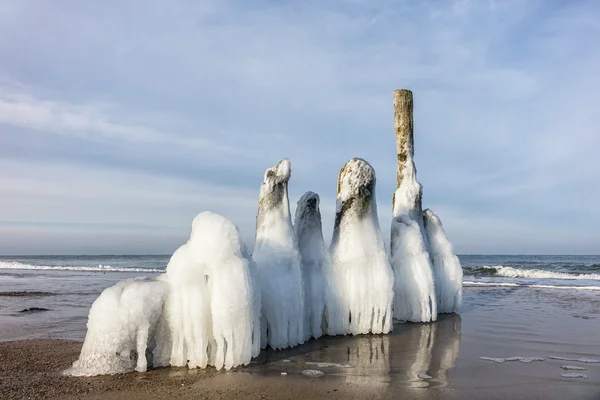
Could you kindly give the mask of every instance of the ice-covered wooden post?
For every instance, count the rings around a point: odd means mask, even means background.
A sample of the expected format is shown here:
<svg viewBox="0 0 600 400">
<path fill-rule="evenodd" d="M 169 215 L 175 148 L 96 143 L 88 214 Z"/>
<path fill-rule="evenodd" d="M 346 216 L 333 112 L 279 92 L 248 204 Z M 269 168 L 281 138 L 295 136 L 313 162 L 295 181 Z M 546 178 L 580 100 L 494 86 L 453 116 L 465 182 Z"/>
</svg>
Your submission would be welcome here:
<svg viewBox="0 0 600 400">
<path fill-rule="evenodd" d="M 437 308 L 431 263 L 428 251 L 428 242 L 425 230 L 422 209 L 422 187 L 417 180 L 414 161 L 413 114 L 413 96 L 410 90 L 402 89 L 394 91 L 394 106 L 395 118 L 394 123 L 397 152 L 397 186 L 392 200 L 393 206 L 392 215 L 390 248 L 391 264 L 395 274 L 394 287 L 395 294 L 393 308 L 394 318 L 401 321 L 426 322 L 437 319 Z"/>
<path fill-rule="evenodd" d="M 395 115 L 394 126 L 396 139 L 397 159 L 398 163 L 397 172 L 397 182 L 396 189 L 400 186 L 403 176 L 402 171 L 407 160 L 412 158 L 414 154 L 413 119 L 413 95 L 411 91 L 406 89 L 394 90 L 394 117 Z"/>
<path fill-rule="evenodd" d="M 399 188 L 405 176 L 406 170 L 409 170 L 416 175 L 416 169 L 413 162 L 414 152 L 413 119 L 413 96 L 412 91 L 405 89 L 394 90 L 394 125 L 396 141 L 397 159 L 397 182 L 396 189 Z M 421 199 L 421 193 L 416 198 L 415 208 L 421 212 L 422 208 Z M 394 211 L 395 209 L 395 192 L 391 203 Z"/>
</svg>

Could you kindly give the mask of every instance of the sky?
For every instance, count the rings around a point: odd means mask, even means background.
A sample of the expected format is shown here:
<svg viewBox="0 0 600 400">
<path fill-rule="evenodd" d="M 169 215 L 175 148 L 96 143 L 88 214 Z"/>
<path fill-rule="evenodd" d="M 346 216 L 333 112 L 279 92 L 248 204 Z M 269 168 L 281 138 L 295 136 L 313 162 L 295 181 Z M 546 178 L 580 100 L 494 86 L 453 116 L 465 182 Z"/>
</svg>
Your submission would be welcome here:
<svg viewBox="0 0 600 400">
<path fill-rule="evenodd" d="M 3 0 L 0 6 L 0 254 L 169 254 L 188 239 L 193 217 L 206 209 L 222 214 L 237 223 L 249 248 L 253 247 L 258 196 L 264 170 L 286 156 L 293 162 L 289 196 L 293 214 L 297 200 L 308 189 L 320 194 L 325 241 L 330 241 L 335 211 L 335 190 L 338 171 L 351 157 L 363 157 L 376 168 L 379 218 L 385 238 L 389 235 L 396 166 L 392 100 L 394 89 L 407 88 L 414 92 L 415 160 L 424 192 L 423 203 L 438 214 L 458 254 L 600 254 L 600 23 L 600 2 L 579 0 L 386 1 L 382 0 L 292 1 L 76 1 Z"/>
</svg>

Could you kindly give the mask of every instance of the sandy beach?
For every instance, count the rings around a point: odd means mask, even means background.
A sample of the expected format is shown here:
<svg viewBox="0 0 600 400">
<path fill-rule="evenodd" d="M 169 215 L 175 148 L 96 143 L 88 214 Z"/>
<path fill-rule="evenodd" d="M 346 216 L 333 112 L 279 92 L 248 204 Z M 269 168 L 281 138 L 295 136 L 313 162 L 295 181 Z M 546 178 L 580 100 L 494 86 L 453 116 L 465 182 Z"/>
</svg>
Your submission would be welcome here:
<svg viewBox="0 0 600 400">
<path fill-rule="evenodd" d="M 81 342 L 64 340 L 38 339 L 0 342 L 0 399 L 130 399 L 163 398 L 218 399 L 222 398 L 259 399 L 307 399 L 320 398 L 343 399 L 399 399 L 600 399 L 600 361 L 600 339 L 597 331 L 600 312 L 600 293 L 587 291 L 575 292 L 557 289 L 467 287 L 465 291 L 465 302 L 461 315 L 443 315 L 437 322 L 428 324 L 396 324 L 392 335 L 325 337 L 285 351 L 265 351 L 248 366 L 229 371 L 191 370 L 184 368 L 166 368 L 122 375 L 88 378 L 65 377 L 61 374 L 78 356 Z M 529 360 L 496 362 L 479 357 L 503 358 L 512 357 L 540 358 L 544 361 Z M 570 373 L 583 373 L 588 378 L 568 378 L 560 375 Z M 320 376 L 306 375 L 306 370 L 322 371 Z M 562 366 L 576 366 L 585 370 L 563 370 Z"/>
</svg>

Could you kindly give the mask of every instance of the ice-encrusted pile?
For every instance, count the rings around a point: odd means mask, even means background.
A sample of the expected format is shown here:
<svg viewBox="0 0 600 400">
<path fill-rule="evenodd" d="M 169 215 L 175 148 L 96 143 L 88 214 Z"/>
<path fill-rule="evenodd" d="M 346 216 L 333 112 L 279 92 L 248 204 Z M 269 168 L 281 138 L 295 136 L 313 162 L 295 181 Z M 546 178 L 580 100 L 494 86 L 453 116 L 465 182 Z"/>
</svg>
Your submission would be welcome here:
<svg viewBox="0 0 600 400">
<path fill-rule="evenodd" d="M 394 199 L 390 258 L 386 252 L 377 214 L 375 169 L 365 160 L 353 157 L 342 169 L 338 178 L 336 215 L 331 245 L 327 249 L 323 237 L 318 193 L 306 192 L 298 202 L 294 223 L 291 218 L 288 191 L 292 165 L 286 158 L 265 171 L 259 199 L 254 254 L 250 255 L 235 224 L 223 216 L 210 212 L 202 212 L 193 221 L 190 239 L 172 254 L 165 273 L 153 278 L 139 278 L 122 281 L 104 291 L 93 304 L 89 314 L 88 330 L 79 359 L 65 373 L 71 375 L 92 375 L 144 371 L 150 366 L 175 366 L 229 368 L 247 364 L 264 348 L 283 349 L 326 334 L 332 335 L 386 333 L 392 331 L 392 320 L 423 322 L 436 321 L 437 312 L 457 312 L 460 306 L 462 294 L 462 270 L 437 216 L 431 210 L 421 211 L 421 186 L 417 181 L 413 162 L 408 163 Z"/>
<path fill-rule="evenodd" d="M 407 214 L 396 216 L 392 222 L 391 235 L 397 239 L 391 242 L 392 250 L 392 263 L 395 277 L 393 310 L 395 319 L 399 321 L 426 322 L 437 320 L 437 306 L 430 257 L 424 243 L 424 238 L 417 222 L 411 219 Z"/>
<path fill-rule="evenodd" d="M 406 164 L 402 171 L 403 177 L 399 186 L 394 194 L 393 217 L 391 225 L 391 240 L 390 244 L 391 262 L 395 277 L 394 294 L 394 319 L 401 321 L 423 322 L 435 321 L 437 317 L 437 303 L 431 261 L 428 249 L 428 241 L 425 232 L 421 207 L 422 187 L 416 178 L 416 171 L 412 157 L 408 157 Z"/>
<path fill-rule="evenodd" d="M 167 272 L 154 279 L 135 279 L 123 281 L 105 290 L 94 303 L 89 313 L 88 330 L 79 359 L 65 373 L 71 375 L 97 375 L 146 370 L 148 364 L 155 366 L 184 366 L 204 368 L 208 365 L 228 369 L 238 365 L 245 365 L 260 352 L 260 332 L 259 328 L 260 298 L 256 280 L 256 268 L 242 241 L 239 231 L 232 222 L 217 214 L 205 212 L 194 218 L 190 240 L 174 253 L 167 267 Z"/>
<path fill-rule="evenodd" d="M 337 207 L 333 235 L 330 248 L 331 262 L 327 278 L 329 286 L 326 296 L 327 322 L 327 332 L 332 335 L 345 334 L 388 333 L 392 328 L 392 307 L 394 277 L 387 256 L 378 220 L 375 190 L 376 182 L 375 171 L 371 165 L 362 159 L 354 158 L 347 163 L 340 173 L 338 180 Z"/>
<path fill-rule="evenodd" d="M 320 199 L 318 194 L 308 191 L 298 201 L 295 215 L 294 226 L 300 257 L 304 288 L 305 309 L 304 318 L 304 325 L 312 338 L 318 338 L 323 335 L 322 328 L 324 323 L 325 297 L 326 284 L 323 273 L 329 269 L 329 255 L 323 238 L 321 216 L 319 208 Z"/>
<path fill-rule="evenodd" d="M 157 364 L 164 365 L 199 367 L 203 368 L 208 365 L 229 369 L 235 366 L 248 364 L 260 351 L 259 317 L 260 313 L 260 301 L 259 292 L 256 288 L 256 268 L 246 249 L 238 229 L 231 221 L 217 214 L 205 211 L 194 219 L 190 239 L 174 253 L 167 267 L 167 277 L 172 287 L 165 303 L 165 319 L 168 327 L 170 350 L 164 349 Z"/>
<path fill-rule="evenodd" d="M 160 320 L 163 313 L 163 303 L 169 288 L 164 273 L 156 278 L 139 278 L 124 280 L 104 290 L 91 307 L 87 325 L 88 329 L 79 359 L 73 363 L 72 367 L 66 370 L 65 374 L 76 376 L 87 376 L 122 373 L 136 371 L 142 372 L 147 370 L 147 354 L 162 345 L 161 341 L 165 339 L 159 330 Z"/>
<path fill-rule="evenodd" d="M 412 142 L 408 140 L 405 149 L 406 160 L 401 171 L 402 175 L 397 189 L 394 194 L 390 249 L 391 261 L 395 276 L 394 295 L 394 319 L 401 321 L 425 322 L 437 320 L 437 313 L 449 313 L 458 311 L 462 302 L 462 268 L 451 244 L 446 235 L 439 218 L 430 210 L 422 211 L 422 186 L 417 180 L 413 154 Z"/>
<path fill-rule="evenodd" d="M 435 284 L 437 303 L 437 308 L 439 313 L 447 313 L 458 312 L 462 303 L 462 291 L 463 271 L 458 257 L 455 255 L 453 247 L 446 235 L 441 222 L 437 215 L 432 210 L 428 209 L 423 212 L 425 229 L 429 240 L 430 254 L 432 261 Z"/>
<path fill-rule="evenodd" d="M 261 187 L 256 225 L 256 239 L 253 255 L 258 267 L 258 275 L 262 292 L 262 310 L 261 325 L 262 345 L 263 349 L 268 345 L 274 349 L 282 349 L 303 343 L 309 336 L 308 330 L 304 328 L 304 291 L 297 247 L 289 206 L 288 185 L 291 175 L 291 162 L 287 159 L 283 159 L 273 167 L 266 170 Z"/>
</svg>

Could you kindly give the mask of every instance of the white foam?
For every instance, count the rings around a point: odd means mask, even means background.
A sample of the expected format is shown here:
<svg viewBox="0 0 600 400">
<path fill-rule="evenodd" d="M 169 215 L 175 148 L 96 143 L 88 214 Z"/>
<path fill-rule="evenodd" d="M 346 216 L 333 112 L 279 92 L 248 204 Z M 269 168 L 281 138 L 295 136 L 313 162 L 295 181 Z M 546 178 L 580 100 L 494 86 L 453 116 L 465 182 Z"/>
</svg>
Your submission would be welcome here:
<svg viewBox="0 0 600 400">
<path fill-rule="evenodd" d="M 579 358 L 579 359 L 563 357 L 555 356 L 548 356 L 549 359 L 567 361 L 572 361 L 584 363 L 600 363 L 600 360 L 595 359 Z"/>
<path fill-rule="evenodd" d="M 467 281 L 463 281 L 463 285 L 469 286 L 494 287 L 518 287 L 523 286 L 523 285 L 515 283 L 508 283 L 486 282 L 481 282 Z"/>
<path fill-rule="evenodd" d="M 524 357 L 512 356 L 514 357 L 501 358 L 483 357 L 479 357 L 479 359 L 483 360 L 490 361 L 501 364 L 505 362 L 514 361 L 522 362 L 523 363 L 540 362 L 545 360 L 544 358 L 532 357 Z"/>
<path fill-rule="evenodd" d="M 316 370 L 312 370 L 308 369 L 310 370 L 303 370 L 301 373 L 306 376 L 311 377 L 319 377 L 324 375 L 324 372 L 322 371 Z"/>
<path fill-rule="evenodd" d="M 565 365 L 561 366 L 561 368 L 565 370 L 586 370 L 586 368 L 577 366 Z"/>
<path fill-rule="evenodd" d="M 534 269 L 526 269 L 504 266 L 483 266 L 476 269 L 495 270 L 492 275 L 513 278 L 522 278 L 545 279 L 554 279 L 577 280 L 600 280 L 600 274 L 573 274 Z"/>
<path fill-rule="evenodd" d="M 587 375 L 579 373 L 563 373 L 565 374 L 560 374 L 561 377 L 568 378 L 575 378 L 586 379 L 588 378 Z"/>
<path fill-rule="evenodd" d="M 113 267 L 106 265 L 98 265 L 97 267 L 85 266 L 62 266 L 34 265 L 13 261 L 0 261 L 0 269 L 19 270 L 43 270 L 66 271 L 98 272 L 132 272 L 155 273 L 161 273 L 166 271 L 164 269 L 152 268 L 135 268 Z"/>
<path fill-rule="evenodd" d="M 319 368 L 335 367 L 340 368 L 352 368 L 355 366 L 348 364 L 341 364 L 325 362 L 306 362 L 305 364 L 309 365 L 313 365 Z"/>
<path fill-rule="evenodd" d="M 583 290 L 600 291 L 600 286 L 574 286 L 552 285 L 530 284 L 517 283 L 497 282 L 487 282 L 467 281 L 463 281 L 463 286 L 474 287 L 513 287 L 534 288 L 551 289 L 574 290 Z"/>
<path fill-rule="evenodd" d="M 560 289 L 581 290 L 593 290 L 595 291 L 600 290 L 600 286 L 564 286 L 544 285 L 534 284 L 532 285 L 528 285 L 528 287 L 535 288 L 539 288 Z"/>
</svg>

